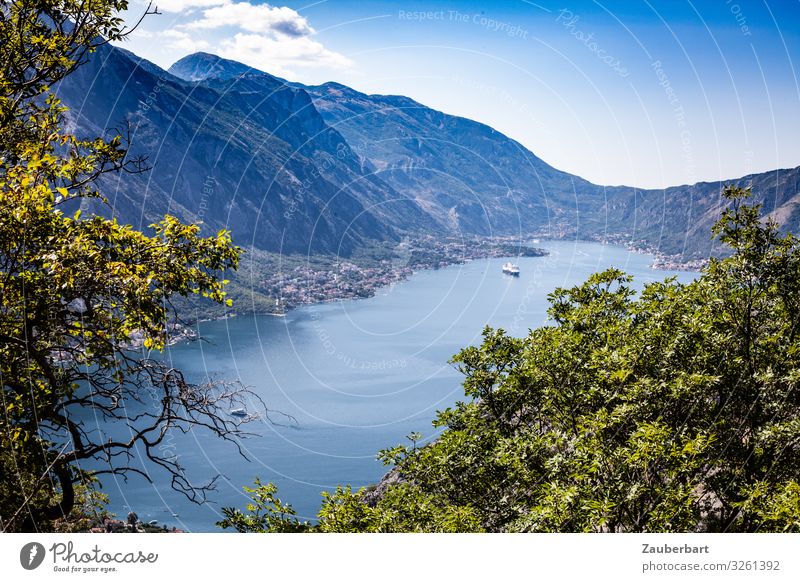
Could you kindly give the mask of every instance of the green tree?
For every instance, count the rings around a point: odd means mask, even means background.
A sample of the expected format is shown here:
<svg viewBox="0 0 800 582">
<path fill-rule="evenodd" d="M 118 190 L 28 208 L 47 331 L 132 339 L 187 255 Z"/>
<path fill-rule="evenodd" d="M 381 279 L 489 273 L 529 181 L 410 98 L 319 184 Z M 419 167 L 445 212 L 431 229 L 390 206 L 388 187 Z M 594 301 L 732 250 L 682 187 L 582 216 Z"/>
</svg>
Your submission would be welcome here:
<svg viewBox="0 0 800 582">
<path fill-rule="evenodd" d="M 251 502 L 246 505 L 246 513 L 234 508 L 223 508 L 224 519 L 216 523 L 222 529 L 231 528 L 241 533 L 294 533 L 308 531 L 310 527 L 308 523 L 298 520 L 295 512 L 291 505 L 285 504 L 276 496 L 277 488 L 273 483 L 262 484 L 257 478 L 253 487 L 243 487 L 244 491 L 250 496 Z"/>
<path fill-rule="evenodd" d="M 102 216 L 82 216 L 75 202 L 88 199 L 105 202 L 95 186 L 98 177 L 109 171 L 144 171 L 143 160 L 127 159 L 123 138 L 81 140 L 64 130 L 64 109 L 49 89 L 80 65 L 99 44 L 123 38 L 127 33 L 118 14 L 128 6 L 125 0 L 0 0 L 0 303 L 0 406 L 0 528 L 4 531 L 52 529 L 55 520 L 65 521 L 78 503 L 90 498 L 99 474 L 145 473 L 130 462 L 138 453 L 171 473 L 173 486 L 193 499 L 201 499 L 207 486 L 192 485 L 176 458 L 158 449 L 168 431 L 202 427 L 233 441 L 243 428 L 225 412 L 248 394 L 238 386 L 218 383 L 197 386 L 150 354 L 168 341 L 172 297 L 198 295 L 220 302 L 227 301 L 219 272 L 236 268 L 240 256 L 227 231 L 205 238 L 198 235 L 198 226 L 184 224 L 168 215 L 147 234 Z M 96 416 L 109 425 L 108 435 L 86 428 L 84 419 Z"/>
<path fill-rule="evenodd" d="M 394 467 L 380 493 L 342 488 L 325 497 L 314 531 L 461 531 L 566 532 L 715 532 L 800 531 L 800 246 L 793 234 L 781 235 L 775 223 L 761 220 L 761 207 L 747 204 L 748 191 L 729 186 L 724 192 L 728 204 L 713 232 L 731 251 L 725 258 L 713 259 L 696 280 L 686 285 L 670 279 L 633 291 L 631 278 L 615 268 L 593 275 L 583 285 L 551 292 L 550 324 L 531 331 L 526 338 L 510 338 L 503 330 L 486 328 L 481 345 L 462 350 L 453 360 L 464 374 L 465 401 L 439 413 L 434 424 L 445 429 L 437 440 L 423 447 L 401 445 L 381 452 L 383 460 Z"/>
<path fill-rule="evenodd" d="M 364 491 L 355 492 L 349 487 L 338 487 L 334 493 L 322 492 L 323 504 L 319 514 L 319 524 L 312 524 L 298 519 L 293 508 L 276 497 L 277 487 L 271 483 L 264 484 L 256 479 L 255 486 L 242 488 L 251 498 L 244 511 L 229 507 L 223 509 L 224 518 L 215 525 L 224 529 L 234 529 L 240 533 L 357 533 L 406 532 L 436 532 L 459 533 L 483 531 L 477 513 L 469 508 L 451 506 L 415 487 L 404 484 L 389 488 L 374 504 L 365 502 Z"/>
</svg>

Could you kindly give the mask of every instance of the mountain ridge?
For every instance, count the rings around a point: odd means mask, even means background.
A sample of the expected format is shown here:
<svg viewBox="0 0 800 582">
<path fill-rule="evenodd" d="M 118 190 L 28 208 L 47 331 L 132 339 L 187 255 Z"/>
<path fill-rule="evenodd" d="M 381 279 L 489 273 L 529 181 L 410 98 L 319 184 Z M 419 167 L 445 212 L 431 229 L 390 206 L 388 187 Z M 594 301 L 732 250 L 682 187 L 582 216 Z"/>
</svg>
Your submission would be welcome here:
<svg viewBox="0 0 800 582">
<path fill-rule="evenodd" d="M 229 227 L 238 241 L 272 252 L 348 254 L 372 242 L 390 242 L 417 234 L 459 236 L 569 237 L 627 243 L 684 260 L 706 257 L 716 252 L 708 231 L 722 206 L 720 193 L 725 183 L 753 184 L 756 199 L 790 231 L 800 226 L 800 168 L 781 169 L 728 180 L 695 183 L 659 189 L 599 185 L 551 166 L 521 144 L 484 123 L 438 111 L 401 95 L 369 95 L 333 81 L 314 86 L 293 83 L 252 67 L 204 52 L 183 57 L 166 71 L 123 49 L 104 47 L 58 89 L 68 106 L 79 106 L 74 123 L 88 133 L 108 131 L 119 118 L 136 127 L 130 150 L 150 154 L 156 170 L 153 175 L 105 185 L 114 189 L 115 209 L 122 218 L 153 217 L 170 209 L 186 220 L 202 219 L 209 228 Z M 215 183 L 210 196 L 202 184 L 209 179 Z"/>
</svg>

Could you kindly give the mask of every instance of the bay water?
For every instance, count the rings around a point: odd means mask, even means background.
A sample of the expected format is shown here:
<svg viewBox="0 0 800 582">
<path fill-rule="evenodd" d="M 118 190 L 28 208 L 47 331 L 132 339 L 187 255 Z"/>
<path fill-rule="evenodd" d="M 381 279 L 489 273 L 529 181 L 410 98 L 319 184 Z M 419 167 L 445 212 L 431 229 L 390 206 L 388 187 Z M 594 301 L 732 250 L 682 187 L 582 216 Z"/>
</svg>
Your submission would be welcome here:
<svg viewBox="0 0 800 582">
<path fill-rule="evenodd" d="M 689 282 L 697 273 L 651 270 L 652 256 L 632 252 L 622 247 L 584 242 L 544 241 L 539 245 L 550 252 L 549 256 L 518 259 L 520 277 L 504 276 L 500 266 L 509 259 L 486 259 L 418 273 L 407 280 L 378 291 L 376 297 L 306 306 L 289 312 L 285 317 L 254 315 L 201 323 L 198 331 L 206 341 L 179 344 L 168 348 L 163 356 L 193 382 L 220 379 L 242 382 L 261 397 L 271 412 L 249 425 L 255 436 L 240 440 L 241 456 L 234 445 L 200 430 L 168 437 L 163 449 L 176 455 L 191 481 L 199 485 L 217 477 L 216 489 L 204 504 L 194 504 L 170 488 L 169 475 L 151 464 L 137 462 L 133 465 L 151 475 L 153 484 L 133 474 L 127 481 L 109 476 L 103 480 L 104 490 L 110 497 L 110 509 L 123 519 L 131 509 L 144 521 L 152 520 L 189 531 L 219 531 L 214 525 L 221 517 L 221 507 L 244 507 L 248 500 L 241 487 L 259 479 L 276 483 L 282 501 L 292 504 L 302 518 L 313 520 L 321 502 L 321 491 L 332 491 L 338 484 L 350 484 L 355 488 L 376 483 L 387 470 L 376 458 L 378 450 L 403 442 L 410 432 L 423 433 L 422 445 L 438 436 L 430 424 L 436 413 L 463 398 L 460 375 L 447 361 L 464 346 L 480 343 L 483 326 L 501 327 L 515 337 L 546 323 L 547 295 L 557 287 L 579 285 L 592 273 L 614 266 L 634 275 L 636 286 L 673 276 Z M 250 402 L 247 410 L 257 410 L 257 403 Z"/>
</svg>

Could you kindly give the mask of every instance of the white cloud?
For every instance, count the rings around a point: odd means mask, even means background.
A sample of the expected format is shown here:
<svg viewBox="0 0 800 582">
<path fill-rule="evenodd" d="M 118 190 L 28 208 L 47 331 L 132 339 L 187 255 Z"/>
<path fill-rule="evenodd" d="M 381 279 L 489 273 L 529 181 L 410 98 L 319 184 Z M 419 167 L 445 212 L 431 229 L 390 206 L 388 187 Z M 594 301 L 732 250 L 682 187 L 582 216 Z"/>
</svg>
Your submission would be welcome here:
<svg viewBox="0 0 800 582">
<path fill-rule="evenodd" d="M 293 72 L 294 68 L 324 67 L 338 69 L 346 68 L 352 65 L 352 61 L 341 54 L 328 50 L 320 43 L 306 36 L 294 38 L 273 38 L 256 34 L 236 33 L 233 38 L 223 41 L 220 45 L 220 56 L 238 61 L 253 67 L 292 79 L 297 77 Z"/>
<path fill-rule="evenodd" d="M 182 50 L 190 53 L 209 48 L 210 44 L 206 40 L 200 39 L 194 39 L 186 32 L 172 29 L 161 32 L 160 36 L 165 39 L 167 47 Z"/>
<path fill-rule="evenodd" d="M 214 51 L 222 57 L 236 60 L 255 68 L 293 79 L 298 78 L 294 71 L 299 68 L 327 68 L 340 69 L 349 67 L 353 64 L 347 57 L 328 49 L 311 37 L 316 33 L 305 17 L 292 8 L 232 0 L 216 0 L 216 4 L 201 10 L 202 15 L 163 34 L 169 41 L 168 47 L 191 52 L 208 49 L 213 43 Z M 195 5 L 199 2 L 214 2 L 215 0 L 167 0 L 178 4 Z M 182 16 L 191 16 L 190 12 Z"/>
<path fill-rule="evenodd" d="M 203 10 L 203 18 L 185 25 L 185 29 L 210 29 L 224 27 L 235 27 L 248 32 L 259 33 L 266 33 L 293 38 L 306 37 L 314 32 L 306 19 L 294 10 L 288 7 L 276 7 L 265 4 L 254 5 L 248 2 L 229 2 Z"/>
<path fill-rule="evenodd" d="M 316 32 L 307 19 L 295 10 L 286 6 L 255 3 L 261 0 L 154 0 L 151 6 L 166 14 L 162 17 L 147 17 L 125 47 L 166 68 L 178 59 L 188 54 L 201 51 L 214 53 L 291 80 L 306 82 L 321 82 L 331 77 L 332 71 L 350 68 L 354 65 L 350 59 L 324 46 L 316 37 Z M 131 14 L 139 15 L 148 5 L 148 0 L 130 0 Z"/>
</svg>

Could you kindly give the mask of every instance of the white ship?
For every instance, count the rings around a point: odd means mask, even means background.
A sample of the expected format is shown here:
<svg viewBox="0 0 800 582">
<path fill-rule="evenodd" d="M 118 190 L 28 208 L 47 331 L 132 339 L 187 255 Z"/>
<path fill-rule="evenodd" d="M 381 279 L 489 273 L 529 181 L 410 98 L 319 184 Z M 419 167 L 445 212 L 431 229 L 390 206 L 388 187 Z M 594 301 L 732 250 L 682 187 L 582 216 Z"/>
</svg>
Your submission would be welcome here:
<svg viewBox="0 0 800 582">
<path fill-rule="evenodd" d="M 229 413 L 233 416 L 240 417 L 247 417 L 248 415 L 246 409 L 242 408 L 237 408 L 236 409 L 232 409 Z"/>
<path fill-rule="evenodd" d="M 502 267 L 502 272 L 509 275 L 515 276 L 519 276 L 520 273 L 519 266 L 514 264 L 510 262 L 506 262 Z"/>
</svg>

